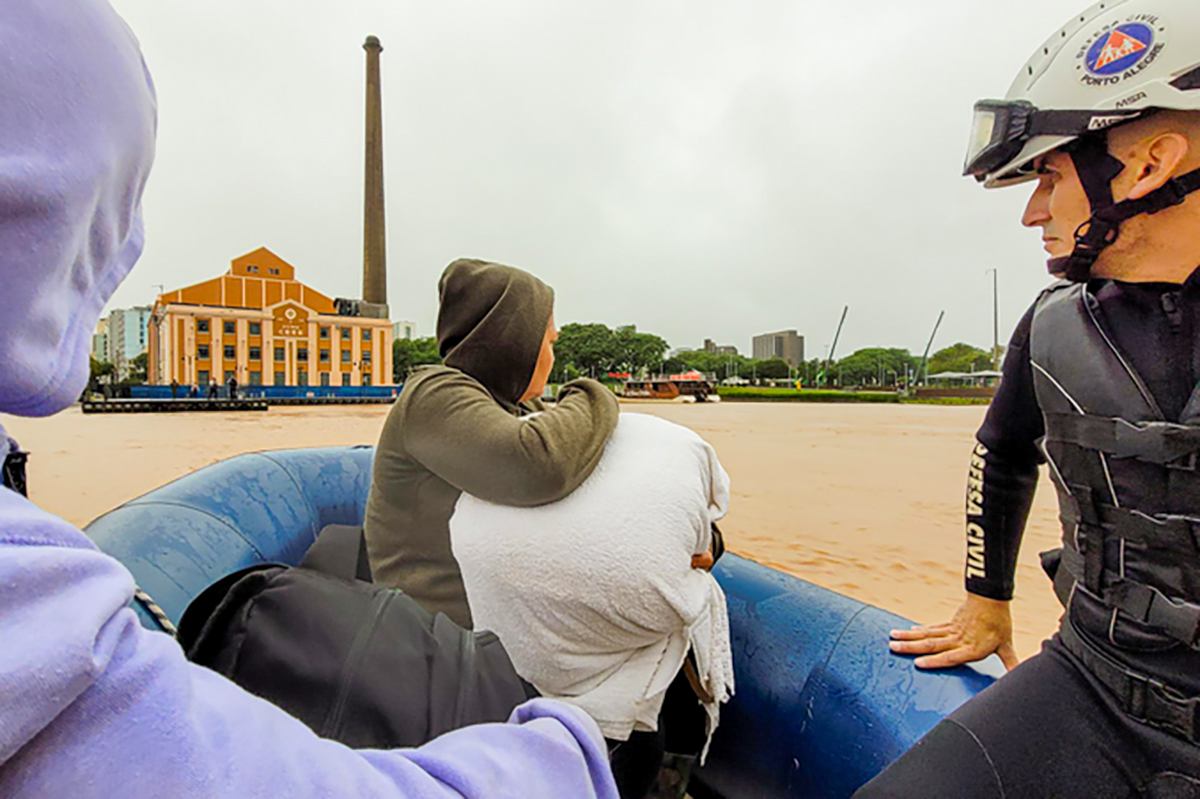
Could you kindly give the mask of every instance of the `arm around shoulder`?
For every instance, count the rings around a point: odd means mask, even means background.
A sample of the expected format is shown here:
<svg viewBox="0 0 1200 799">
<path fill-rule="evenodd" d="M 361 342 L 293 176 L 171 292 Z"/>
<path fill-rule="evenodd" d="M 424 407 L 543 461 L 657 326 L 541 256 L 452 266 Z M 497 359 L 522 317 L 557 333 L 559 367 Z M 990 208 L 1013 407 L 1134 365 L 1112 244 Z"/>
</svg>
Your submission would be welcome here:
<svg viewBox="0 0 1200 799">
<path fill-rule="evenodd" d="M 403 441 L 407 451 L 430 471 L 466 493 L 499 504 L 530 507 L 563 499 L 591 474 L 617 421 L 620 409 L 613 393 L 595 381 L 579 381 L 565 387 L 556 406 L 534 417 L 523 420 L 504 409 L 484 387 L 466 375 L 449 374 L 425 381 L 409 400 Z"/>
<path fill-rule="evenodd" d="M 566 384 L 560 389 L 555 407 L 551 410 L 561 410 L 582 417 L 582 424 L 591 429 L 605 442 L 615 429 L 620 413 L 619 401 L 613 391 L 594 379 L 584 378 Z"/>
</svg>

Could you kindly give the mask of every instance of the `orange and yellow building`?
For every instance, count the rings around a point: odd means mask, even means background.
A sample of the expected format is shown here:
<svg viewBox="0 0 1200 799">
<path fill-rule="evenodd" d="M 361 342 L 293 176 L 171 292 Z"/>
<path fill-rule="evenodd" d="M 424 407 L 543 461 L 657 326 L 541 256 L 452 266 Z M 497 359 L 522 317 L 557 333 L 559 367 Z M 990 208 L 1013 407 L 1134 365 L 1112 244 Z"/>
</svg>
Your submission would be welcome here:
<svg viewBox="0 0 1200 799">
<path fill-rule="evenodd" d="M 334 301 L 295 279 L 295 268 L 264 247 L 233 260 L 229 272 L 220 277 L 158 296 L 149 323 L 149 379 L 152 384 L 206 385 L 211 381 L 223 384 L 233 375 L 240 385 L 325 386 L 366 386 L 392 384 L 392 325 L 388 319 L 340 315 Z"/>
</svg>

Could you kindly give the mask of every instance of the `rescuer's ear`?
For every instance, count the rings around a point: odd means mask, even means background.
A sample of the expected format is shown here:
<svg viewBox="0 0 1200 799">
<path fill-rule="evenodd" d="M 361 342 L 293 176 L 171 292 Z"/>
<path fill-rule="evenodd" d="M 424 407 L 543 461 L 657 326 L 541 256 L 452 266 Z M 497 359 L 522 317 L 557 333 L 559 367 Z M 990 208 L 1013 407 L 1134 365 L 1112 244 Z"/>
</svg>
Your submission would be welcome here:
<svg viewBox="0 0 1200 799">
<path fill-rule="evenodd" d="M 1180 168 L 1190 152 L 1189 139 L 1182 133 L 1171 131 L 1155 134 L 1134 145 L 1132 155 L 1125 159 L 1130 174 L 1134 176 L 1134 181 L 1129 190 L 1126 198 L 1136 200 L 1163 186 L 1167 181 L 1185 171 Z"/>
</svg>

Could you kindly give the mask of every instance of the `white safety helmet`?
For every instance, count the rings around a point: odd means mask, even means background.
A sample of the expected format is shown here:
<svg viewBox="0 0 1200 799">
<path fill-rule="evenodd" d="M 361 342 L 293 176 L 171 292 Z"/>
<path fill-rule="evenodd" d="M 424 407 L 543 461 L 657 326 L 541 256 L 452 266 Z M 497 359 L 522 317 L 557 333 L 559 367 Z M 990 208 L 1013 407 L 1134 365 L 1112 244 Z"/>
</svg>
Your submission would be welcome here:
<svg viewBox="0 0 1200 799">
<path fill-rule="evenodd" d="M 1118 238 L 1121 223 L 1139 214 L 1153 214 L 1184 201 L 1193 192 L 1200 190 L 1200 169 L 1176 177 L 1138 200 L 1113 201 L 1111 182 L 1126 166 L 1107 151 L 1107 130 L 1159 110 L 1200 110 L 1200 0 L 1102 0 L 1071 20 L 1038 49 L 1016 77 L 1005 99 L 976 102 L 974 120 L 964 172 L 990 188 L 1014 184 L 1035 178 L 1034 162 L 1038 157 L 1061 148 L 1071 156 L 1090 204 L 1091 216 L 1076 231 L 1072 254 L 1050 260 L 1050 272 L 1074 281 L 1086 281 L 1099 254 Z"/>
<path fill-rule="evenodd" d="M 963 175 L 974 176 L 989 188 L 1010 185 L 1033 178 L 1031 164 L 1035 159 L 1089 132 L 1097 132 L 1141 116 L 1151 109 L 1200 110 L 1200 3 L 1195 0 L 1102 0 L 1070 20 L 1035 52 L 1014 80 L 1004 100 L 986 100 L 976 103 L 974 125 Z"/>
</svg>

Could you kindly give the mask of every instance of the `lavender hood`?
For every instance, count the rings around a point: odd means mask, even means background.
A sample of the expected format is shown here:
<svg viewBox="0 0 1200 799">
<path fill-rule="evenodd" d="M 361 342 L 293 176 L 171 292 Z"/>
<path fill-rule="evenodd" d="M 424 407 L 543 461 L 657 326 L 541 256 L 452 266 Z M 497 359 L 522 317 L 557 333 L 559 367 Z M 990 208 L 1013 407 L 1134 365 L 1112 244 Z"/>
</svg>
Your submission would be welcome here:
<svg viewBox="0 0 1200 799">
<path fill-rule="evenodd" d="M 139 257 L 143 244 L 140 198 L 153 159 L 156 115 L 154 90 L 132 32 L 104 1 L 96 0 L 5 0 L 0 22 L 0 268 L 5 288 L 0 294 L 0 412 L 30 416 L 50 415 L 73 403 L 86 384 L 91 337 L 104 304 Z"/>
</svg>

